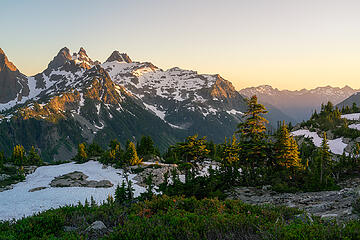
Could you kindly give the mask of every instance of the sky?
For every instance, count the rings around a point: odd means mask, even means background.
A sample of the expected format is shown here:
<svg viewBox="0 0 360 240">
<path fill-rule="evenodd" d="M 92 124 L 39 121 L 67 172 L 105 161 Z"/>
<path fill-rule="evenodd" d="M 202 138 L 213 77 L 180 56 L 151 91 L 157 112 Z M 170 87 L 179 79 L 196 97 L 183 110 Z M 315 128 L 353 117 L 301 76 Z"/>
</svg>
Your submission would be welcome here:
<svg viewBox="0 0 360 240">
<path fill-rule="evenodd" d="M 134 61 L 149 61 L 163 69 L 174 67 L 195 70 L 201 73 L 219 74 L 233 83 L 236 89 L 266 84 L 281 89 L 291 90 L 329 85 L 340 87 L 347 85 L 360 89 L 360 1 L 356 0 L 179 0 L 96 0 L 30 0 L 0 0 L 0 15 L 1 29 L 0 46 L 5 52 L 10 60 L 26 75 L 33 75 L 44 70 L 49 62 L 65 45 L 73 52 L 77 52 L 83 46 L 93 60 L 105 61 L 114 49 L 127 53 Z"/>
</svg>

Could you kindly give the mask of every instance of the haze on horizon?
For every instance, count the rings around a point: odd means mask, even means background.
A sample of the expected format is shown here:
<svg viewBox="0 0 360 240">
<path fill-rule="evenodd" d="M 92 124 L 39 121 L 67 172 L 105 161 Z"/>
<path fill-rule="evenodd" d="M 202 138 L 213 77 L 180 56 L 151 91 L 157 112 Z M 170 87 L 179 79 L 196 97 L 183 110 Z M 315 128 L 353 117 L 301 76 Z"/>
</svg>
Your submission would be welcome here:
<svg viewBox="0 0 360 240">
<path fill-rule="evenodd" d="M 198 0 L 148 1 L 144 0 L 128 1 L 105 0 L 100 2 L 92 0 L 65 1 L 52 1 L 40 0 L 28 1 L 22 0 L 16 1 L 4 0 L 0 2 L 2 11 L 0 19 L 3 24 L 0 45 L 10 59 L 24 74 L 33 75 L 44 70 L 49 62 L 63 46 L 68 46 L 73 53 L 83 46 L 92 59 L 104 62 L 114 49 L 127 53 L 134 61 L 149 61 L 163 69 L 177 67 L 195 70 L 201 73 L 218 73 L 228 80 L 232 81 L 237 89 L 267 84 L 280 89 L 299 89 L 330 85 L 336 87 L 350 86 L 354 88 L 360 88 L 360 1 L 352 0 L 305 0 L 301 1 L 293 0 L 230 0 L 226 1 Z"/>
</svg>

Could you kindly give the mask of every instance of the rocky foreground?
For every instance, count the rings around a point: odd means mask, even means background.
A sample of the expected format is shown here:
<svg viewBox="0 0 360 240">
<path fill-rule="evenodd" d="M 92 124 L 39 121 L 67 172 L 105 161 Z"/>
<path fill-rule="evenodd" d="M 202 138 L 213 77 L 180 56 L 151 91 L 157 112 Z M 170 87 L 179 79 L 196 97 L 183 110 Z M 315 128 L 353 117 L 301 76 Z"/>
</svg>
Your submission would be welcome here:
<svg viewBox="0 0 360 240">
<path fill-rule="evenodd" d="M 312 215 L 321 217 L 323 219 L 334 219 L 343 221 L 355 219 L 359 218 L 353 209 L 353 204 L 359 197 L 359 185 L 360 179 L 358 178 L 347 181 L 342 184 L 342 189 L 338 191 L 306 192 L 300 193 L 279 193 L 272 191 L 267 187 L 263 187 L 262 189 L 251 187 L 245 187 L 235 188 L 229 195 L 229 199 L 240 199 L 246 203 L 260 205 L 265 204 L 282 205 L 290 207 L 295 207 L 304 210 Z"/>
</svg>

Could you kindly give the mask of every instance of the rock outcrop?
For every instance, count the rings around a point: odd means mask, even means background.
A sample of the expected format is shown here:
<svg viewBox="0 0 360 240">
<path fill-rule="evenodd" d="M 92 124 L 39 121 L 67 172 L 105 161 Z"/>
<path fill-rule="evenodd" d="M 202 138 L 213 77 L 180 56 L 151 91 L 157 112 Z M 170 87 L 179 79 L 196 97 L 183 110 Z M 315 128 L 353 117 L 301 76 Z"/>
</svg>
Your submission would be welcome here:
<svg viewBox="0 0 360 240">
<path fill-rule="evenodd" d="M 51 187 L 81 187 L 102 188 L 109 188 L 113 186 L 113 184 L 108 180 L 99 180 L 101 181 L 89 180 L 91 181 L 85 180 L 89 177 L 83 173 L 78 171 L 75 171 L 61 176 L 59 176 L 53 179 L 50 184 Z"/>
<path fill-rule="evenodd" d="M 114 51 L 106 61 L 107 62 L 111 62 L 116 61 L 121 62 L 132 63 L 132 61 L 129 56 L 125 53 L 119 53 L 118 51 Z"/>
<path fill-rule="evenodd" d="M 236 188 L 233 192 L 228 194 L 230 199 L 240 199 L 246 203 L 259 205 L 266 204 L 282 205 L 289 207 L 294 207 L 305 210 L 307 212 L 315 216 L 321 217 L 323 219 L 331 219 L 344 220 L 357 219 L 358 217 L 352 210 L 352 203 L 359 197 L 357 189 L 351 188 L 344 188 L 339 191 L 306 192 L 302 193 L 279 193 L 269 190 L 265 186 L 263 189 L 259 189 L 251 187 L 242 187 L 240 188 Z"/>
</svg>

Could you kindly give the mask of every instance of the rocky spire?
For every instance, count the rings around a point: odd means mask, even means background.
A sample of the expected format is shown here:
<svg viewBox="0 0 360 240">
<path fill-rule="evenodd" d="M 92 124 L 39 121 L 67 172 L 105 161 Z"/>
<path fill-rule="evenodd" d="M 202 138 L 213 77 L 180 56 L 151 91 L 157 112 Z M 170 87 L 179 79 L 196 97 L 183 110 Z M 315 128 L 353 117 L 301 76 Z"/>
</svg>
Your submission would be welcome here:
<svg viewBox="0 0 360 240">
<path fill-rule="evenodd" d="M 84 48 L 82 46 L 77 54 L 74 54 L 74 58 L 77 59 L 77 60 L 82 62 L 89 67 L 92 65 L 94 65 L 94 63 L 88 56 Z"/>
<path fill-rule="evenodd" d="M 119 53 L 119 51 L 114 51 L 111 55 L 106 61 L 106 62 L 110 62 L 115 61 L 122 62 L 131 63 L 132 61 L 129 56 L 125 53 Z"/>
<path fill-rule="evenodd" d="M 0 72 L 5 70 L 6 69 L 7 69 L 14 72 L 15 71 L 17 71 L 17 69 L 15 65 L 11 62 L 10 62 L 2 49 L 0 47 Z"/>
<path fill-rule="evenodd" d="M 20 100 L 22 96 L 25 96 L 29 94 L 29 89 L 27 85 L 27 77 L 21 73 L 19 71 L 13 63 L 9 61 L 3 50 L 0 47 L 0 104 L 6 103 L 12 100 Z"/>
<path fill-rule="evenodd" d="M 69 49 L 67 47 L 63 47 L 59 52 L 54 58 L 48 65 L 48 69 L 55 69 L 59 67 L 64 65 L 67 61 L 72 60 Z"/>
</svg>

